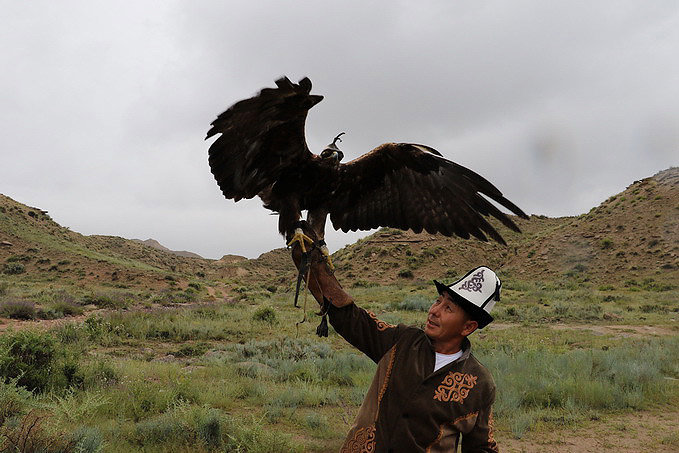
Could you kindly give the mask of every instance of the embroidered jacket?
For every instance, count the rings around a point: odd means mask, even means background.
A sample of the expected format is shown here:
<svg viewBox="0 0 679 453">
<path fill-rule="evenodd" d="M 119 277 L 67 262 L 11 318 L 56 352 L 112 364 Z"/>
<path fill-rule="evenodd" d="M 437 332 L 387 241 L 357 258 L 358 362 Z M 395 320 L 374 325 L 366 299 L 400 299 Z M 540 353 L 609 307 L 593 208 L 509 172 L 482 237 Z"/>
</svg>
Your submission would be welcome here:
<svg viewBox="0 0 679 453">
<path fill-rule="evenodd" d="M 456 452 L 460 434 L 462 438 L 462 452 L 498 452 L 493 435 L 492 405 L 495 398 L 495 385 L 489 372 L 471 355 L 471 345 L 466 338 L 463 344 L 463 356 L 433 373 L 435 354 L 431 342 L 421 329 L 403 325 L 393 326 L 378 320 L 373 313 L 351 304 L 342 308 L 331 307 L 329 312 L 331 324 L 340 335 L 378 364 L 377 371 L 352 428 L 340 452 Z"/>
</svg>

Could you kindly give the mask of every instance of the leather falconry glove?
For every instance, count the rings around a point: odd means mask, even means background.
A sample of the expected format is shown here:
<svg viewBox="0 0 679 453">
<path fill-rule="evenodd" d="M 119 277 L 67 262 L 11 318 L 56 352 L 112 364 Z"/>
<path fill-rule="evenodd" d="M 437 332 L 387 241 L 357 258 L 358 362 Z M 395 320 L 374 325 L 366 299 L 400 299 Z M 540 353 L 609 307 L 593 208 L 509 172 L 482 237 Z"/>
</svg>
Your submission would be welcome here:
<svg viewBox="0 0 679 453">
<path fill-rule="evenodd" d="M 302 250 L 298 242 L 293 244 L 291 252 L 292 258 L 301 276 L 306 282 L 309 290 L 321 307 L 321 314 L 323 318 L 317 332 L 318 336 L 327 336 L 327 322 L 325 318 L 329 303 L 339 308 L 352 304 L 354 300 L 344 291 L 332 272 L 328 268 L 327 261 L 317 245 L 317 236 L 306 221 L 301 221 L 299 225 L 305 235 L 311 238 L 315 243 L 309 247 L 305 255 Z"/>
</svg>

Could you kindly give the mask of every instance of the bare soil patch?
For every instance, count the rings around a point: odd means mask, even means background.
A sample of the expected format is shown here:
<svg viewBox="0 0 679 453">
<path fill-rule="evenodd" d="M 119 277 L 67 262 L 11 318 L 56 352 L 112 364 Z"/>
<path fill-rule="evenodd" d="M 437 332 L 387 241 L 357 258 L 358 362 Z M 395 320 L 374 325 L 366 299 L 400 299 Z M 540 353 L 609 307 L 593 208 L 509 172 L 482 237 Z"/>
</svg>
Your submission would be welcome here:
<svg viewBox="0 0 679 453">
<path fill-rule="evenodd" d="M 676 327 L 643 325 L 627 325 L 619 324 L 613 325 L 575 324 L 555 323 L 547 326 L 556 330 L 588 330 L 603 335 L 611 335 L 625 338 L 629 337 L 638 338 L 653 336 L 666 336 L 679 335 L 679 331 Z M 500 330 L 520 326 L 520 324 L 506 323 L 494 323 L 489 326 L 492 330 Z"/>
<path fill-rule="evenodd" d="M 528 434 L 521 439 L 505 438 L 498 436 L 501 452 L 519 452 L 523 453 L 540 452 L 578 453 L 587 452 L 619 452 L 623 453 L 669 451 L 679 451 L 679 411 L 675 410 L 658 410 L 651 412 L 642 412 L 608 417 L 601 421 L 594 422 L 585 426 L 571 429 L 553 430 L 542 430 Z"/>
<path fill-rule="evenodd" d="M 42 320 L 38 319 L 34 320 L 20 320 L 4 318 L 0 318 L 0 333 L 1 333 L 9 329 L 15 330 L 28 329 L 47 329 L 68 323 L 80 323 L 93 314 L 102 312 L 105 310 L 95 310 L 82 315 L 65 317 L 63 318 L 48 320 Z"/>
</svg>

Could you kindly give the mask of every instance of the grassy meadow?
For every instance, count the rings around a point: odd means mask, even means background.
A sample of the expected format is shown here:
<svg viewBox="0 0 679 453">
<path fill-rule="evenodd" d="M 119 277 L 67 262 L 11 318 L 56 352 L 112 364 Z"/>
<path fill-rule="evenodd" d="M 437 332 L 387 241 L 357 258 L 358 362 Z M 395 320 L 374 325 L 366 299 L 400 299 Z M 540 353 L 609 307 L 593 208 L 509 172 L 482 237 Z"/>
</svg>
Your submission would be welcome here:
<svg viewBox="0 0 679 453">
<path fill-rule="evenodd" d="M 58 319 L 47 327 L 40 325 L 28 329 L 18 321 L 0 334 L 0 451 L 157 452 L 243 452 L 336 451 L 353 420 L 376 366 L 345 343 L 332 329 L 328 339 L 318 339 L 314 334 L 319 318 L 314 315 L 315 303 L 309 295 L 306 323 L 296 324 L 303 319 L 303 310 L 293 308 L 291 291 L 259 288 L 242 290 L 240 300 L 204 303 L 206 292 L 198 283 L 182 291 L 155 294 L 113 291 L 94 293 L 66 287 L 32 292 L 27 286 L 19 298 L 0 280 L 0 312 L 5 319 Z M 506 281 L 502 300 L 496 308 L 496 324 L 471 336 L 476 356 L 492 371 L 499 390 L 495 409 L 499 441 L 537 432 L 593 424 L 610 415 L 642 410 L 661 410 L 679 405 L 679 290 L 650 281 L 628 282 L 618 287 L 595 287 L 567 278 L 560 285 Z M 386 322 L 421 325 L 434 295 L 434 285 L 417 283 L 404 286 L 359 285 L 348 289 L 360 305 L 371 310 Z M 636 326 L 654 326 L 666 333 L 662 335 L 640 334 Z M 586 328 L 603 324 L 621 329 L 606 331 Z"/>
</svg>

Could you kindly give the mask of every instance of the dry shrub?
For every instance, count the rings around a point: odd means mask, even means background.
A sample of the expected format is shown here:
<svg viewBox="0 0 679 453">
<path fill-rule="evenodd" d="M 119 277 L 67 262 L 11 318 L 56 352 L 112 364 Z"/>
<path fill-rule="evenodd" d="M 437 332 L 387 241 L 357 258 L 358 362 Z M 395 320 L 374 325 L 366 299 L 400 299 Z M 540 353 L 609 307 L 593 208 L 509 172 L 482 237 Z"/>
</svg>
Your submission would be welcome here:
<svg viewBox="0 0 679 453">
<path fill-rule="evenodd" d="M 26 320 L 32 320 L 36 318 L 36 310 L 35 305 L 33 302 L 18 300 L 20 301 L 7 301 L 0 304 L 0 316 L 1 316 L 13 319 Z"/>
<path fill-rule="evenodd" d="M 23 453 L 52 452 L 70 452 L 74 451 L 77 441 L 71 436 L 59 432 L 53 433 L 45 429 L 44 422 L 48 419 L 49 415 L 38 410 L 34 409 L 12 423 L 7 423 L 0 427 L 0 452 L 19 452 Z"/>
</svg>

